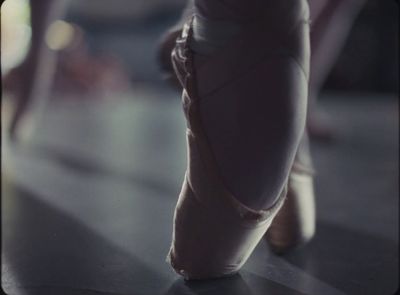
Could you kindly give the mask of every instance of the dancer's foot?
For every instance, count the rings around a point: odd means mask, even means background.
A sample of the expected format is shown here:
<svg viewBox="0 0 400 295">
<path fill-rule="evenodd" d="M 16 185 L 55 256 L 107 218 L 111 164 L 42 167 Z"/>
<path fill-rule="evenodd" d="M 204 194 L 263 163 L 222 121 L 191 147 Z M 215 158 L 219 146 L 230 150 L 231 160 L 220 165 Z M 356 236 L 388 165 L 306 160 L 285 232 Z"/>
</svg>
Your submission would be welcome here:
<svg viewBox="0 0 400 295">
<path fill-rule="evenodd" d="M 276 225 L 272 231 L 275 232 L 266 240 L 271 240 L 272 247 L 281 252 L 289 248 L 296 246 L 296 244 L 304 242 L 312 237 L 314 230 L 315 219 L 314 206 L 313 181 L 312 175 L 308 172 L 312 170 L 310 161 L 300 164 L 299 161 L 300 156 L 296 155 L 295 165 L 292 167 L 289 179 L 289 198 L 285 206 L 285 210 L 277 220 Z M 170 56 L 172 49 L 175 44 L 176 37 L 181 30 L 179 26 L 175 26 L 173 30 L 166 34 L 160 46 L 159 60 L 165 72 L 169 73 L 169 81 L 174 81 L 172 85 L 180 87 L 176 75 L 171 72 L 173 68 Z M 284 227 L 293 222 L 297 223 L 297 231 L 292 228 L 288 230 Z M 304 209 L 308 208 L 306 213 L 310 213 L 309 218 L 299 218 L 305 214 Z M 280 228 L 287 232 L 276 235 L 277 228 Z M 305 152 L 303 150 L 301 158 L 304 158 L 304 153 L 308 158 L 308 145 Z M 216 112 L 222 111 L 224 105 L 220 109 L 216 108 Z M 276 242 L 280 243 L 281 247 L 275 246 Z M 263 80 L 268 81 L 268 77 L 266 75 Z M 282 234 L 286 241 L 281 241 Z M 220 100 L 217 95 L 216 100 Z M 232 95 L 227 96 L 231 99 Z M 225 95 L 219 95 L 221 98 Z M 202 59 L 208 61 L 203 57 Z M 228 100 L 227 103 L 232 102 Z M 264 96 L 266 100 L 268 98 Z M 297 168 L 302 167 L 302 169 Z M 300 202 L 300 204 L 295 204 Z"/>
<path fill-rule="evenodd" d="M 305 136 L 301 148 L 297 151 L 295 161 L 289 176 L 288 189 L 287 198 L 282 208 L 273 221 L 270 228 L 267 232 L 265 239 L 268 243 L 273 251 L 278 254 L 284 254 L 290 250 L 306 243 L 314 237 L 316 220 L 315 213 L 315 206 L 314 183 L 313 184 L 314 172 L 311 162 L 308 141 Z M 167 81 L 178 89 L 182 89 L 173 69 L 172 62 L 170 57 L 178 34 L 180 34 L 182 30 L 174 30 L 165 35 L 164 40 L 160 45 L 160 57 L 159 61 L 168 77 Z M 317 130 L 313 126 L 307 125 L 308 130 L 313 139 L 322 140 L 325 142 L 332 139 L 331 134 L 331 129 Z M 302 156 L 298 155 L 301 151 Z"/>
<path fill-rule="evenodd" d="M 200 101 L 196 89 L 196 72 L 193 67 L 193 57 L 187 45 L 187 39 L 191 34 L 188 26 L 183 32 L 175 51 L 174 60 L 178 76 L 184 87 L 183 98 L 183 105 L 188 124 L 187 136 L 188 146 L 188 167 L 180 196 L 175 210 L 173 240 L 168 259 L 175 271 L 187 279 L 206 279 L 227 276 L 235 274 L 245 262 L 269 226 L 272 220 L 282 206 L 286 193 L 285 188 L 281 191 L 277 200 L 271 207 L 265 210 L 253 210 L 240 202 L 226 189 L 220 178 L 215 159 L 202 125 L 200 113 Z"/>
<path fill-rule="evenodd" d="M 282 12 L 281 18 L 273 14 L 263 18 L 264 23 L 256 23 L 246 28 L 222 49 L 211 55 L 203 57 L 189 47 L 193 41 L 190 27 L 186 28 L 177 42 L 173 55 L 174 67 L 184 88 L 183 96 L 185 113 L 188 121 L 189 164 L 185 181 L 175 213 L 174 238 L 170 254 L 171 262 L 176 271 L 189 278 L 203 278 L 227 275 L 236 272 L 246 260 L 269 226 L 283 201 L 287 179 L 304 129 L 307 94 L 308 62 L 308 26 L 306 2 L 301 1 L 302 7 L 280 4 L 269 12 Z"/>
</svg>

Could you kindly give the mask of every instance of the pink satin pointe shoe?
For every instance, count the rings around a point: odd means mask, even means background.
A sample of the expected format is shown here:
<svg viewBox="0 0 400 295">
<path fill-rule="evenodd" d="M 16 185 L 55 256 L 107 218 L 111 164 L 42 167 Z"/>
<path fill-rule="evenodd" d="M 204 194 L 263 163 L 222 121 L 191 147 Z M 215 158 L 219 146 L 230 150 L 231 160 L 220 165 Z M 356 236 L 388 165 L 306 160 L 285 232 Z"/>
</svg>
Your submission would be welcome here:
<svg viewBox="0 0 400 295">
<path fill-rule="evenodd" d="M 282 254 L 292 249 L 309 241 L 313 236 L 315 232 L 315 202 L 313 178 L 314 173 L 312 167 L 300 166 L 296 157 L 293 167 L 289 177 L 287 199 L 282 208 L 273 222 L 265 237 L 271 248 L 275 253 Z M 166 80 L 178 89 L 182 88 L 173 69 L 171 58 L 171 53 L 177 37 L 183 32 L 175 28 L 163 37 L 161 44 L 160 42 L 159 59 L 160 65 L 165 74 Z"/>
<path fill-rule="evenodd" d="M 175 211 L 174 218 L 173 240 L 168 259 L 175 271 L 187 279 L 206 279 L 227 276 L 235 274 L 245 262 L 268 228 L 283 203 L 286 193 L 286 189 L 283 190 L 274 205 L 265 210 L 253 210 L 240 203 L 223 185 L 219 175 L 215 160 L 202 126 L 199 111 L 199 99 L 197 95 L 193 62 L 187 39 L 190 35 L 190 25 L 185 25 L 182 35 L 178 40 L 173 55 L 175 69 L 178 77 L 183 86 L 183 107 L 187 122 L 188 166 L 183 185 Z"/>
<path fill-rule="evenodd" d="M 294 24 L 288 22 L 277 29 L 278 33 L 272 29 L 268 29 L 267 40 L 276 40 L 275 44 L 269 44 L 264 40 L 260 40 L 260 35 L 265 33 L 265 28 L 270 28 L 268 23 L 256 24 L 238 38 L 237 43 L 230 46 L 220 54 L 213 57 L 206 67 L 194 68 L 193 53 L 189 47 L 189 41 L 192 37 L 191 20 L 185 25 L 172 53 L 172 61 L 176 75 L 183 88 L 183 108 L 187 122 L 188 165 L 182 189 L 175 209 L 172 244 L 167 259 L 175 271 L 186 279 L 207 279 L 228 276 L 237 273 L 263 237 L 276 249 L 285 249 L 296 241 L 309 239 L 311 231 L 309 224 L 303 228 L 303 215 L 299 213 L 297 219 L 290 218 L 290 223 L 299 220 L 296 238 L 288 239 L 275 233 L 287 229 L 286 215 L 307 206 L 299 205 L 304 199 L 297 197 L 303 192 L 310 196 L 310 183 L 312 189 L 312 176 L 294 164 L 287 185 L 283 187 L 272 206 L 262 210 L 255 210 L 244 205 L 226 188 L 219 173 L 214 154 L 204 130 L 200 114 L 201 96 L 219 89 L 233 77 L 247 72 L 252 66 L 256 66 L 266 59 L 275 59 L 288 71 L 295 71 L 295 77 L 308 76 L 308 23 L 307 16 L 301 15 Z M 289 184 L 292 196 L 281 216 L 282 221 L 273 226 L 277 214 L 284 204 Z M 283 38 L 278 34 L 283 30 L 292 34 L 290 39 Z M 307 79 L 299 81 L 301 91 L 307 88 Z M 265 236 L 270 226 L 275 228 L 275 232 Z M 248 54 L 241 60 L 237 58 L 244 55 L 244 49 Z M 279 73 L 287 76 L 284 70 Z M 297 238 L 304 233 L 304 238 Z M 234 64 L 228 62 L 235 60 Z"/>
</svg>

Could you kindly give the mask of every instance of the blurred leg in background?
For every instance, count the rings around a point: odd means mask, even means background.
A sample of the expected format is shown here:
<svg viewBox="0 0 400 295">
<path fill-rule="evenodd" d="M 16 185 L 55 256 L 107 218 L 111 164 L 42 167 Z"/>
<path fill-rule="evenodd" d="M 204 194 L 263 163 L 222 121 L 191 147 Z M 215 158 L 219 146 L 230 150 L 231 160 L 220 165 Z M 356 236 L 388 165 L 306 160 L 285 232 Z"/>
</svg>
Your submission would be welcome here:
<svg viewBox="0 0 400 295">
<path fill-rule="evenodd" d="M 322 141 L 328 141 L 332 140 L 334 136 L 334 132 L 324 116 L 318 109 L 317 99 L 321 89 L 336 61 L 344 45 L 356 18 L 363 5 L 366 0 L 310 0 L 310 8 L 312 24 L 311 35 L 311 66 L 309 96 L 309 109 L 307 121 L 307 126 L 310 136 L 314 139 Z"/>
<path fill-rule="evenodd" d="M 40 109 L 47 99 L 48 93 L 52 83 L 56 60 L 55 52 L 49 49 L 45 42 L 45 37 L 48 26 L 55 20 L 63 16 L 67 0 L 30 0 L 31 22 L 31 45 L 26 58 L 20 66 L 12 71 L 9 78 L 12 80 L 12 87 L 16 94 L 14 108 L 9 125 L 8 135 L 12 141 L 18 140 L 20 126 L 28 109 L 34 107 Z"/>
</svg>

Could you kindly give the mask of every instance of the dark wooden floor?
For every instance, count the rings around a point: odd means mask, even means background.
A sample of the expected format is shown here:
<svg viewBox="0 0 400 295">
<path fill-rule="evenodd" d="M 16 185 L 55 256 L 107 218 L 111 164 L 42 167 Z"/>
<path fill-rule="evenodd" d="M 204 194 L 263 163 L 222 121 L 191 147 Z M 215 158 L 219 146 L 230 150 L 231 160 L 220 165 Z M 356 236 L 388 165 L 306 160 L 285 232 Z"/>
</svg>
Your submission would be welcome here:
<svg viewBox="0 0 400 295">
<path fill-rule="evenodd" d="M 105 101 L 60 99 L 49 105 L 29 145 L 11 146 L 3 136 L 2 155 L 3 164 L 2 225 L 2 287 L 8 294 L 61 295 L 123 294 L 138 295 L 172 294 L 287 295 L 297 294 L 324 295 L 352 294 L 357 295 L 392 295 L 398 286 L 398 128 L 397 103 L 385 97 L 360 97 L 332 96 L 325 98 L 324 105 L 338 130 L 338 139 L 333 146 L 312 146 L 317 168 L 316 184 L 318 213 L 317 234 L 310 244 L 287 255 L 280 257 L 273 255 L 265 244 L 260 244 L 240 274 L 231 278 L 204 282 L 186 283 L 171 270 L 165 260 L 171 238 L 173 211 L 184 172 L 186 159 L 183 116 L 177 94 L 170 91 L 142 88 L 120 97 Z"/>
</svg>

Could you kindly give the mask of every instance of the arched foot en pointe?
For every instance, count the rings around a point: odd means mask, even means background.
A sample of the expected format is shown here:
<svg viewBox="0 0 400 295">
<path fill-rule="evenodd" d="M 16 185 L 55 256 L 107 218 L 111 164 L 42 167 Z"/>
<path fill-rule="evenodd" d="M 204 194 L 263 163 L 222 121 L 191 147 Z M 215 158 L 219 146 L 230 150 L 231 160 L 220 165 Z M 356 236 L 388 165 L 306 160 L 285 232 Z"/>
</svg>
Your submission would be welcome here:
<svg viewBox="0 0 400 295">
<path fill-rule="evenodd" d="M 265 23 L 254 23 L 232 43 L 237 46 L 230 46 L 218 55 L 214 56 L 208 64 L 200 69 L 194 66 L 193 53 L 188 44 L 191 37 L 191 23 L 186 24 L 181 35 L 177 40 L 173 55 L 173 62 L 176 74 L 183 88 L 183 106 L 187 121 L 188 165 L 184 182 L 174 215 L 173 240 L 168 258 L 175 271 L 188 279 L 206 279 L 231 275 L 237 272 L 246 261 L 259 241 L 262 239 L 285 200 L 289 170 L 275 195 L 269 196 L 273 200 L 272 204 L 260 209 L 246 205 L 226 187 L 219 165 L 213 142 L 206 131 L 202 114 L 203 100 L 210 93 L 223 93 L 227 86 L 235 88 L 231 81 L 236 77 L 248 75 L 253 67 L 264 67 L 269 60 L 281 64 L 279 75 L 284 79 L 274 94 L 289 96 L 288 101 L 294 101 L 294 97 L 300 101 L 291 108 L 293 117 L 297 118 L 293 123 L 297 133 L 293 140 L 294 146 L 298 146 L 304 127 L 303 113 L 307 96 L 308 62 L 308 14 L 301 10 L 298 17 L 292 17 L 293 22 L 288 22 L 278 28 L 272 29 Z M 296 147 L 286 160 L 293 165 Z M 245 54 L 248 49 L 248 58 L 240 60 L 234 58 Z M 266 33 L 266 40 L 254 39 Z M 266 46 L 267 40 L 276 40 L 274 44 Z M 213 66 L 217 70 L 211 75 Z M 247 85 L 238 85 L 244 89 Z"/>
</svg>

